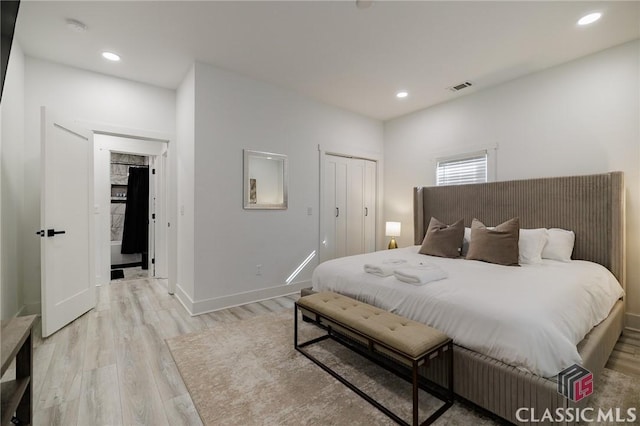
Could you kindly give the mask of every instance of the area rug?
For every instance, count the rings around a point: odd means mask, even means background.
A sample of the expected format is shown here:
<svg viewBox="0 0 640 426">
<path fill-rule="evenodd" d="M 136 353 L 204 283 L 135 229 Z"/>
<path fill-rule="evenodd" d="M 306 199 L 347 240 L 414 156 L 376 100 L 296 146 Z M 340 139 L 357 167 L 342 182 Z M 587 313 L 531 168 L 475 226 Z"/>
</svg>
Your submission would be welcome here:
<svg viewBox="0 0 640 426">
<path fill-rule="evenodd" d="M 168 339 L 167 343 L 204 425 L 392 425 L 394 422 L 305 357 L 293 349 L 293 312 L 268 314 L 234 323 L 226 323 L 206 331 Z M 408 383 L 333 341 L 328 340 L 308 347 L 314 354 L 407 421 L 411 418 L 411 389 Z M 599 390 L 590 405 L 594 407 L 640 407 L 640 380 L 606 369 L 595 388 Z M 498 425 L 495 420 L 482 414 L 463 403 L 457 402 L 433 424 L 440 425 Z M 443 402 L 428 394 L 420 391 L 420 414 L 422 419 L 439 407 Z M 300 322 L 302 341 L 322 334 L 315 326 Z"/>
</svg>

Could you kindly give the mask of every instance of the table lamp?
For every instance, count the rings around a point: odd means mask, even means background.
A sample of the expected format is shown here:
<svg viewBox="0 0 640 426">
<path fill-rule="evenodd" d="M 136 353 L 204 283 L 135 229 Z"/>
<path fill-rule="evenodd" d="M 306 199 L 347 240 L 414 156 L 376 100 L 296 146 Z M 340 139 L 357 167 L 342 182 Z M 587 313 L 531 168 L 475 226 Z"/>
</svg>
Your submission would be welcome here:
<svg viewBox="0 0 640 426">
<path fill-rule="evenodd" d="M 386 222 L 386 230 L 385 234 L 391 238 L 388 249 L 393 249 L 397 248 L 397 244 L 395 238 L 401 235 L 401 222 Z"/>
</svg>

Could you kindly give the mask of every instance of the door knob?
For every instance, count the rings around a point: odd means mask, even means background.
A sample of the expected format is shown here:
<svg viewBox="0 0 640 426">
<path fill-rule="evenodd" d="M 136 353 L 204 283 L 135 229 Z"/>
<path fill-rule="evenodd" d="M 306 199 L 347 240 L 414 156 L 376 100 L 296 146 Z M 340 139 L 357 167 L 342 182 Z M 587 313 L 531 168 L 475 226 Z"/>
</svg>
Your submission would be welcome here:
<svg viewBox="0 0 640 426">
<path fill-rule="evenodd" d="M 56 235 L 57 234 L 64 234 L 67 232 L 65 231 L 56 231 L 53 229 L 48 229 L 47 232 L 47 237 L 52 237 Z"/>
</svg>

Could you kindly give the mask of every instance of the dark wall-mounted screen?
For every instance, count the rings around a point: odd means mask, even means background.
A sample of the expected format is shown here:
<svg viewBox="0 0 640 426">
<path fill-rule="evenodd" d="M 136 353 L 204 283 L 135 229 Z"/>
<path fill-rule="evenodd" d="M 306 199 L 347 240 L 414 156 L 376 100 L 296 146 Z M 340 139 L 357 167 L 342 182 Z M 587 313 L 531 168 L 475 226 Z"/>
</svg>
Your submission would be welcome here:
<svg viewBox="0 0 640 426">
<path fill-rule="evenodd" d="M 0 22 L 1 42 L 0 49 L 1 69 L 0 98 L 1 100 L 5 79 L 15 27 L 20 1 L 8 1 L 2 0 L 0 3 L 1 7 L 0 14 L 1 19 Z"/>
</svg>

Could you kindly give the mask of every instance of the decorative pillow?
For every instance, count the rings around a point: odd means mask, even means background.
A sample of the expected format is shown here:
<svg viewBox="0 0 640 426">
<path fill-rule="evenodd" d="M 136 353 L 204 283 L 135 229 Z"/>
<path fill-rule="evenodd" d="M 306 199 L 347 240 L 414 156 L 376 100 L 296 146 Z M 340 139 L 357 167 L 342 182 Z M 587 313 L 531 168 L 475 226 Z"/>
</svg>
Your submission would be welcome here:
<svg viewBox="0 0 640 426">
<path fill-rule="evenodd" d="M 543 228 L 536 229 L 520 229 L 518 247 L 519 245 L 519 264 L 531 264 L 540 263 L 542 260 L 542 252 L 548 239 L 547 234 L 547 230 Z"/>
<path fill-rule="evenodd" d="M 466 259 L 473 260 L 478 260 L 508 266 L 519 266 L 518 262 L 519 254 L 518 248 L 519 234 L 519 218 L 513 218 L 497 226 L 493 229 L 489 229 L 479 220 L 474 218 L 472 222 L 471 231 L 471 238 Z"/>
<path fill-rule="evenodd" d="M 548 238 L 541 255 L 542 258 L 567 262 L 571 261 L 571 255 L 573 251 L 575 240 L 575 235 L 573 231 L 566 230 L 555 228 L 547 229 Z"/>
<path fill-rule="evenodd" d="M 462 218 L 450 226 L 441 222 L 437 219 L 432 217 L 429 224 L 426 234 L 419 252 L 421 254 L 443 257 L 455 258 L 460 256 L 460 250 L 462 243 L 464 232 L 464 222 Z"/>
</svg>

